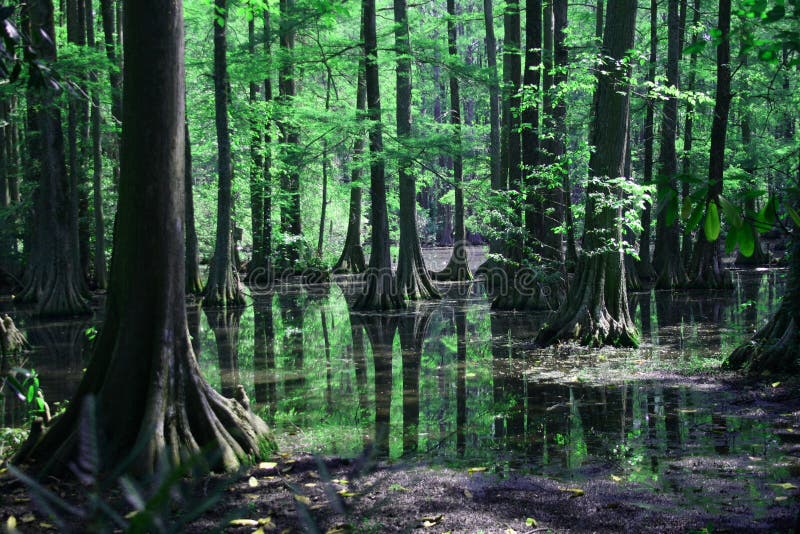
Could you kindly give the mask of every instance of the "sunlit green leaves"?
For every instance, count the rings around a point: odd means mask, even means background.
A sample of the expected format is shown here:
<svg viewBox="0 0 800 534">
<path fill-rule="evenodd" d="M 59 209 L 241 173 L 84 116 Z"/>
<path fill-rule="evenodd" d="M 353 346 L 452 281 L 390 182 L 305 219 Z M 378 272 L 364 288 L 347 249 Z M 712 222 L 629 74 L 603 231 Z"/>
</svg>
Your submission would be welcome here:
<svg viewBox="0 0 800 534">
<path fill-rule="evenodd" d="M 706 212 L 704 227 L 704 234 L 707 240 L 710 242 L 716 241 L 720 234 L 721 228 L 721 223 L 718 209 L 716 203 L 712 201 L 708 205 Z"/>
</svg>

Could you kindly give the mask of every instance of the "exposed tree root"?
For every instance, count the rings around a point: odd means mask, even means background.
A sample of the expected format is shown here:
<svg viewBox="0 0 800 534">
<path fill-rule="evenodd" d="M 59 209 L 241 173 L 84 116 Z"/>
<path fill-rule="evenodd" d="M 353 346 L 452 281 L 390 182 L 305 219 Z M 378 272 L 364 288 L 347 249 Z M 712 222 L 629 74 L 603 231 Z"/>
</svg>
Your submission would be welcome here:
<svg viewBox="0 0 800 534">
<path fill-rule="evenodd" d="M 390 270 L 384 269 L 379 269 L 369 268 L 364 272 L 365 286 L 353 305 L 353 309 L 358 310 L 365 310 L 386 311 L 400 309 L 406 306 L 406 302 L 400 295 L 396 286 L 396 281 Z"/>
<path fill-rule="evenodd" d="M 642 289 L 642 282 L 638 271 L 637 264 L 634 257 L 628 254 L 625 254 L 625 264 L 626 286 L 627 290 L 632 291 L 637 291 Z"/>
<path fill-rule="evenodd" d="M 27 283 L 15 300 L 22 303 L 34 303 L 37 315 L 52 317 L 90 314 L 91 310 L 79 277 L 63 266 L 51 268 L 46 263 L 32 266 L 27 275 Z"/>
<path fill-rule="evenodd" d="M 440 271 L 430 273 L 431 277 L 437 281 L 462 282 L 471 281 L 473 276 L 468 263 L 467 250 L 462 241 L 457 241 L 453 248 L 452 254 L 445 268 Z"/>
<path fill-rule="evenodd" d="M 637 347 L 639 342 L 639 335 L 629 313 L 627 295 L 612 283 L 619 275 L 608 271 L 613 262 L 621 262 L 614 253 L 606 253 L 589 258 L 584 257 L 579 260 L 576 278 L 571 285 L 567 299 L 559 309 L 552 321 L 539 332 L 537 339 L 538 345 L 547 345 L 561 341 L 575 340 L 584 345 L 593 346 L 611 345 L 621 347 Z"/>
<path fill-rule="evenodd" d="M 366 269 L 365 259 L 362 245 L 349 242 L 351 241 L 349 235 L 342 253 L 339 259 L 332 269 L 332 272 L 336 274 L 358 274 L 363 273 Z"/>
<path fill-rule="evenodd" d="M 211 271 L 208 282 L 202 293 L 204 307 L 216 307 L 241 306 L 245 304 L 244 294 L 244 290 L 239 277 L 238 272 L 234 270 L 232 265 L 229 265 L 222 277 L 216 275 Z M 214 271 L 214 267 L 212 263 L 212 271 Z"/>
<path fill-rule="evenodd" d="M 396 273 L 396 282 L 400 297 L 405 300 L 425 300 L 441 298 L 441 294 L 435 286 L 425 266 L 420 247 L 417 242 L 416 246 L 412 243 L 408 250 L 404 250 L 401 245 Z"/>
<path fill-rule="evenodd" d="M 731 274 L 723 264 L 718 241 L 708 242 L 702 233 L 698 236 L 695 244 L 692 257 L 688 271 L 689 280 L 686 287 L 693 289 L 713 290 L 718 289 L 730 289 L 734 288 Z"/>
<path fill-rule="evenodd" d="M 0 318 L 0 355 L 6 356 L 27 350 L 29 347 L 28 343 L 23 333 L 17 329 L 12 319 L 7 314 Z"/>
<path fill-rule="evenodd" d="M 656 280 L 655 289 L 673 289 L 682 288 L 686 286 L 688 282 L 688 278 L 683 266 L 681 256 L 676 254 L 675 259 L 670 261 L 665 264 L 663 269 L 659 271 Z"/>
<path fill-rule="evenodd" d="M 783 373 L 795 372 L 800 366 L 800 338 L 798 334 L 798 327 L 788 310 L 788 306 L 782 306 L 774 318 L 758 332 L 754 336 L 750 341 L 736 349 L 727 359 L 724 365 L 728 369 L 741 370 L 753 374 L 760 374 L 764 372 Z"/>
</svg>

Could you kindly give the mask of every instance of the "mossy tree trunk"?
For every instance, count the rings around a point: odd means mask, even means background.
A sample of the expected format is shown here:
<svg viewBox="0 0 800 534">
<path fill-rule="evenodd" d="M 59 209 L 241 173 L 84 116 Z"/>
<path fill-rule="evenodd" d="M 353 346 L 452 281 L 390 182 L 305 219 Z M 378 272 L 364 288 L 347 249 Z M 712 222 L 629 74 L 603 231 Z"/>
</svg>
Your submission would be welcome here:
<svg viewBox="0 0 800 534">
<path fill-rule="evenodd" d="M 680 248 L 680 236 L 677 181 L 678 174 L 676 144 L 678 112 L 678 98 L 674 95 L 668 95 L 663 105 L 659 161 L 658 196 L 663 201 L 668 197 L 672 198 L 668 206 L 660 210 L 657 217 L 655 248 L 653 258 L 653 266 L 657 274 L 656 289 L 670 289 L 682 287 L 687 283 L 687 277 L 680 254 L 675 254 Z M 679 9 L 678 0 L 668 0 L 667 27 L 668 25 L 667 82 L 669 87 L 679 90 L 679 78 L 678 65 L 681 53 L 680 46 L 680 36 Z M 675 205 L 674 210 L 670 209 L 669 205 Z M 669 221 L 671 211 L 673 220 Z"/>
<path fill-rule="evenodd" d="M 723 180 L 725 148 L 731 98 L 730 34 L 731 20 L 731 0 L 721 0 L 719 4 L 719 17 L 718 28 L 721 33 L 717 51 L 717 82 L 711 134 L 711 144 L 709 161 L 708 188 L 706 199 L 707 208 L 712 203 L 716 204 L 717 213 L 723 212 L 719 208 L 719 197 L 723 191 Z M 696 237 L 692 258 L 688 269 L 689 279 L 689 287 L 700 289 L 729 289 L 733 287 L 732 276 L 723 263 L 719 239 L 709 240 L 702 229 Z"/>
<path fill-rule="evenodd" d="M 217 217 L 215 249 L 209 270 L 208 281 L 203 292 L 204 306 L 218 306 L 241 305 L 245 302 L 232 251 L 232 175 L 231 144 L 228 114 L 228 95 L 229 80 L 227 64 L 227 53 L 228 9 L 227 0 L 214 0 L 214 86 L 215 120 L 217 139 L 217 164 L 218 178 Z"/>
<path fill-rule="evenodd" d="M 95 343 L 92 360 L 66 412 L 39 436 L 32 436 L 12 462 L 27 465 L 35 472 L 69 472 L 69 466 L 79 460 L 83 423 L 81 413 L 89 397 L 94 397 L 97 410 L 94 429 L 102 441 L 100 473 L 116 468 L 124 460 L 132 457 L 131 469 L 142 476 L 154 473 L 165 459 L 174 465 L 211 450 L 215 468 L 234 472 L 272 444 L 267 425 L 237 401 L 225 398 L 214 390 L 202 376 L 189 337 L 185 300 L 183 227 L 184 209 L 184 60 L 183 9 L 181 0 L 141 0 L 125 3 L 125 98 L 119 205 L 105 323 Z"/>
<path fill-rule="evenodd" d="M 369 136 L 370 158 L 371 233 L 371 249 L 369 265 L 365 273 L 365 287 L 353 306 L 357 309 L 373 309 L 387 310 L 404 306 L 404 300 L 400 297 L 392 271 L 389 244 L 389 231 L 386 199 L 385 168 L 381 115 L 381 108 L 376 25 L 376 9 L 375 0 L 362 0 L 362 21 L 364 32 L 364 48 L 368 119 L 370 120 Z"/>
<path fill-rule="evenodd" d="M 549 324 L 540 331 L 536 341 L 544 345 L 566 340 L 577 340 L 587 345 L 637 346 L 638 334 L 630 316 L 625 282 L 624 251 L 622 246 L 621 209 L 608 202 L 603 202 L 602 198 L 618 198 L 622 193 L 607 183 L 606 179 L 623 176 L 628 137 L 630 88 L 628 68 L 617 65 L 632 47 L 635 30 L 636 0 L 612 0 L 608 3 L 602 53 L 606 59 L 605 74 L 598 74 L 597 105 L 594 111 L 593 142 L 595 149 L 590 159 L 590 179 L 587 189 L 586 226 L 584 236 L 584 251 L 577 266 L 576 275 L 565 300 Z"/>
<path fill-rule="evenodd" d="M 28 104 L 29 152 L 37 168 L 37 182 L 33 197 L 33 218 L 25 286 L 19 297 L 19 302 L 35 302 L 38 315 L 61 316 L 88 313 L 89 309 L 85 294 L 85 284 L 80 262 L 78 240 L 78 216 L 74 186 L 67 172 L 64 156 L 64 144 L 60 112 L 55 99 L 55 94 L 46 77 L 45 71 L 32 61 L 30 68 L 28 87 Z M 51 0 L 35 0 L 27 4 L 31 30 L 31 46 L 44 65 L 57 61 L 54 35 L 53 6 Z"/>
</svg>

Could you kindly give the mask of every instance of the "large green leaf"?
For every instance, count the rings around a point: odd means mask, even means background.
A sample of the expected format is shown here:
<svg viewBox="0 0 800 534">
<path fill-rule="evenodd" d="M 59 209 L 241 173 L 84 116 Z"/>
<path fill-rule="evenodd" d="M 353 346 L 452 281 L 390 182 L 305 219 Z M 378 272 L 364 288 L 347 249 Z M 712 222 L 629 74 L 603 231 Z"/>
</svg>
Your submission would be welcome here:
<svg viewBox="0 0 800 534">
<path fill-rule="evenodd" d="M 755 250 L 755 241 L 753 228 L 748 225 L 746 225 L 739 230 L 738 242 L 740 251 L 743 256 L 748 257 L 752 256 Z"/>
<path fill-rule="evenodd" d="M 787 210 L 787 211 L 794 222 L 796 226 L 800 227 L 800 214 L 798 214 L 791 206 L 786 206 Z"/>
<path fill-rule="evenodd" d="M 719 236 L 721 228 L 721 223 L 718 208 L 715 202 L 709 202 L 707 209 L 704 226 L 704 232 L 707 240 L 710 242 L 716 241 Z"/>
<path fill-rule="evenodd" d="M 740 213 L 737 207 L 725 198 L 724 196 L 720 195 L 719 197 L 719 201 L 725 215 L 726 219 L 728 223 L 737 228 L 741 228 L 743 221 Z"/>
</svg>

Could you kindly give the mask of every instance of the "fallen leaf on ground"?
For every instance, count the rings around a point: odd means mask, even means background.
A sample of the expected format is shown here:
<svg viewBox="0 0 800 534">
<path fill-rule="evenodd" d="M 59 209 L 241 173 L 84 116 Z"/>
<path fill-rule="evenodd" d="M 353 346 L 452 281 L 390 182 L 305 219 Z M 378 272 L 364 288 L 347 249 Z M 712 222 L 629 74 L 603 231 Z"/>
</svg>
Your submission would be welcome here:
<svg viewBox="0 0 800 534">
<path fill-rule="evenodd" d="M 566 492 L 571 493 L 571 494 L 570 498 L 579 497 L 584 495 L 585 493 L 583 489 L 577 488 L 562 488 L 562 491 Z"/>
<path fill-rule="evenodd" d="M 303 504 L 307 506 L 311 505 L 311 501 L 307 496 L 295 494 L 294 499 L 298 502 Z"/>
<path fill-rule="evenodd" d="M 234 519 L 229 522 L 230 526 L 253 527 L 258 527 L 259 525 L 258 521 L 250 519 Z"/>
<path fill-rule="evenodd" d="M 349 533 L 353 531 L 352 525 L 348 524 L 339 524 L 333 526 L 327 530 L 325 534 L 344 534 Z"/>
<path fill-rule="evenodd" d="M 622 477 L 617 476 L 615 475 L 611 475 L 611 477 L 612 481 L 616 482 L 620 482 L 623 480 Z"/>
<path fill-rule="evenodd" d="M 464 490 L 464 494 L 468 499 L 472 499 L 473 498 L 473 494 L 467 489 Z"/>
<path fill-rule="evenodd" d="M 22 523 L 31 523 L 31 522 L 35 521 L 35 517 L 31 512 L 24 514 L 20 519 Z"/>
<path fill-rule="evenodd" d="M 262 462 L 258 464 L 258 469 L 267 470 L 269 470 L 277 468 L 278 463 L 274 462 Z"/>
<path fill-rule="evenodd" d="M 777 487 L 785 490 L 789 490 L 798 489 L 794 484 L 787 482 L 783 483 L 776 483 L 768 484 L 774 487 Z"/>
<path fill-rule="evenodd" d="M 259 486 L 259 484 L 258 480 L 254 477 L 251 476 L 248 480 L 248 486 L 252 488 L 255 488 Z"/>
<path fill-rule="evenodd" d="M 486 467 L 470 467 L 472 468 L 468 468 L 468 473 L 471 474 L 479 472 L 484 472 L 488 470 L 488 468 Z"/>
<path fill-rule="evenodd" d="M 538 525 L 537 521 L 533 518 L 532 517 L 528 517 L 526 520 L 526 526 L 528 526 L 537 527 Z"/>
<path fill-rule="evenodd" d="M 430 528 L 437 525 L 442 520 L 444 516 L 441 514 L 434 516 L 426 516 L 419 519 L 421 522 L 422 526 L 426 528 Z"/>
</svg>

